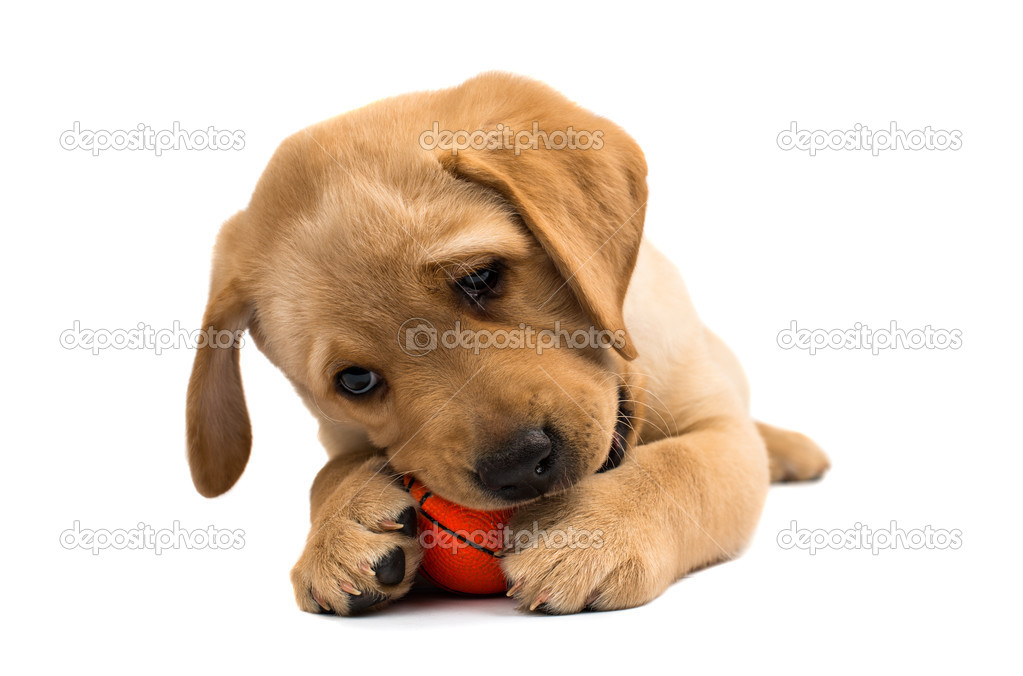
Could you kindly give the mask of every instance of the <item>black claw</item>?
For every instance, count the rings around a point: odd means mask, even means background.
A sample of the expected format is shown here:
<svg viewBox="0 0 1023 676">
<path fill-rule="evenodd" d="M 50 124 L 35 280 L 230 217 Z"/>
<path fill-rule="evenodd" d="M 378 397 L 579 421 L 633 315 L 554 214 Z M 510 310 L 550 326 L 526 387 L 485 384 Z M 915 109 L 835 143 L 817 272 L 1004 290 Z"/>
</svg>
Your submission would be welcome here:
<svg viewBox="0 0 1023 676">
<path fill-rule="evenodd" d="M 350 614 L 357 614 L 387 599 L 387 597 L 374 591 L 367 590 L 358 596 L 351 596 L 348 609 Z"/>
<path fill-rule="evenodd" d="M 404 551 L 401 547 L 397 547 L 390 552 L 380 560 L 373 566 L 377 579 L 381 584 L 388 585 L 397 585 L 404 579 L 405 573 L 405 555 Z"/>
<path fill-rule="evenodd" d="M 396 522 L 402 524 L 403 527 L 397 532 L 408 537 L 416 537 L 417 533 L 417 515 L 415 507 L 409 506 L 397 517 Z"/>
</svg>

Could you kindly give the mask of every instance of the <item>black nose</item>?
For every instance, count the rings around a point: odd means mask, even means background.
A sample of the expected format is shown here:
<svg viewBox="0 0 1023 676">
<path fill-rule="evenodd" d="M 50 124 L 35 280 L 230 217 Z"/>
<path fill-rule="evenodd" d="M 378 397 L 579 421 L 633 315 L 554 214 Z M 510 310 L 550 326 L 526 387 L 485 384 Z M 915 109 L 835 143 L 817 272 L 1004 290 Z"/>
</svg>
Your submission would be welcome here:
<svg viewBox="0 0 1023 676">
<path fill-rule="evenodd" d="M 523 500 L 533 498 L 543 494 L 550 488 L 554 474 L 551 439 L 542 429 L 531 429 L 515 434 L 501 450 L 477 464 L 477 471 L 482 484 L 509 500 Z"/>
</svg>

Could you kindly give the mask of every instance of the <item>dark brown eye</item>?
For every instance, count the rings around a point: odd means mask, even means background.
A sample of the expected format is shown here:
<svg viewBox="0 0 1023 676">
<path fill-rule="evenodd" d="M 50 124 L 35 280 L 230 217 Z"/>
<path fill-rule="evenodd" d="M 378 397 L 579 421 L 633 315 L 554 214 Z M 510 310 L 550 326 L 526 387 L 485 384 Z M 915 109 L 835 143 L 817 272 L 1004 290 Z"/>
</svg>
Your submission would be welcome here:
<svg viewBox="0 0 1023 676">
<path fill-rule="evenodd" d="M 496 267 L 485 267 L 476 270 L 471 273 L 460 278 L 456 282 L 457 286 L 467 295 L 472 299 L 477 300 L 494 291 L 496 287 L 499 277 L 499 272 Z"/>
<path fill-rule="evenodd" d="M 381 381 L 380 376 L 375 372 L 359 367 L 349 367 L 337 373 L 335 377 L 335 387 L 341 393 L 356 395 L 366 394 L 375 388 Z"/>
</svg>

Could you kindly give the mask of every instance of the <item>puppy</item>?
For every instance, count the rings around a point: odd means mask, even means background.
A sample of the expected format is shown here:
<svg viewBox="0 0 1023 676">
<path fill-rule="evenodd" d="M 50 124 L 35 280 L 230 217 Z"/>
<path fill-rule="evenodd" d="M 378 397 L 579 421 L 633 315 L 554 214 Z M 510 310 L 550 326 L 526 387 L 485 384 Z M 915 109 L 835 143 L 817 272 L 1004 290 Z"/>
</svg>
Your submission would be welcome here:
<svg viewBox="0 0 1023 676">
<path fill-rule="evenodd" d="M 754 531 L 770 481 L 818 478 L 829 465 L 822 451 L 805 436 L 752 421 L 744 372 L 728 348 L 699 321 L 675 268 L 642 237 L 647 191 L 644 153 L 624 131 L 536 81 L 507 74 L 487 72 L 455 88 L 389 98 L 313 126 L 285 140 L 268 164 L 246 209 L 228 220 L 218 235 L 204 329 L 249 333 L 260 350 L 284 372 L 316 418 L 329 459 L 311 487 L 311 532 L 291 578 L 301 610 L 349 615 L 399 599 L 411 588 L 422 552 L 415 534 L 415 503 L 397 478 L 412 473 L 439 496 L 478 510 L 515 507 L 513 532 L 587 534 L 593 546 L 565 546 L 562 539 L 539 537 L 502 557 L 501 565 L 521 608 L 557 613 L 627 608 L 647 603 L 688 572 L 736 556 Z M 210 344 L 196 353 L 187 398 L 187 445 L 192 478 L 202 496 L 225 493 L 241 475 L 250 454 L 251 434 L 236 349 Z M 461 149 L 437 143 L 436 130 L 481 132 Z M 505 132 L 546 134 L 524 148 Z"/>
</svg>

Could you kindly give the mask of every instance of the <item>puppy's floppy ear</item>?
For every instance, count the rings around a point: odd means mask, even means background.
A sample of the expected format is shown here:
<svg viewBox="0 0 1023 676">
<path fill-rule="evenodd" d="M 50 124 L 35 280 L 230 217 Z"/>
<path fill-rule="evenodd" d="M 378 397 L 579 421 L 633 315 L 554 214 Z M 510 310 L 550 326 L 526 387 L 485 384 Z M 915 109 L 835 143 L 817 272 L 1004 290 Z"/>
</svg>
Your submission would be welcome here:
<svg viewBox="0 0 1023 676">
<path fill-rule="evenodd" d="M 454 174 L 496 190 L 513 205 L 560 272 L 596 326 L 612 332 L 622 331 L 626 341 L 616 343 L 620 355 L 632 360 L 637 354 L 625 331 L 622 306 L 641 243 L 647 195 L 645 158 L 637 143 L 616 125 L 579 107 L 545 85 L 523 78 L 496 73 L 483 75 L 453 90 L 479 108 L 462 113 L 493 121 L 487 128 L 495 128 L 497 121 L 516 132 L 539 130 L 555 143 L 563 139 L 554 132 L 586 132 L 575 148 L 548 149 L 542 137 L 535 148 L 506 148 L 479 150 L 468 149 L 438 154 L 441 164 Z M 451 129 L 473 128 L 460 125 Z"/>
<path fill-rule="evenodd" d="M 199 493 L 207 497 L 214 497 L 229 490 L 241 475 L 249 458 L 251 446 L 251 427 L 244 396 L 239 365 L 239 338 L 249 324 L 251 313 L 226 255 L 231 245 L 230 236 L 244 215 L 243 211 L 226 223 L 219 236 L 210 293 L 202 325 L 205 336 L 197 349 L 188 388 L 186 412 L 188 457 L 193 481 Z"/>
</svg>

